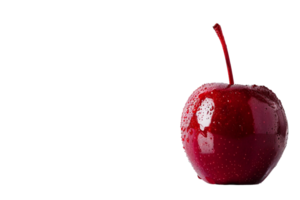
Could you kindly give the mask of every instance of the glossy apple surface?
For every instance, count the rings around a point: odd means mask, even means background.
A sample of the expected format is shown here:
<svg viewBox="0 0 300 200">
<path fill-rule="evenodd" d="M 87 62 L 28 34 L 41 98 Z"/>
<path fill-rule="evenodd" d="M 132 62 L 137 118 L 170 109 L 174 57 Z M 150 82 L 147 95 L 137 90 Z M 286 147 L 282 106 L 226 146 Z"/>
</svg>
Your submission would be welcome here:
<svg viewBox="0 0 300 200">
<path fill-rule="evenodd" d="M 201 86 L 191 95 L 186 104 L 183 111 L 181 121 L 181 135 L 184 148 L 186 152 L 187 156 L 198 176 L 200 178 L 209 183 L 222 184 L 257 184 L 263 181 L 277 164 L 286 146 L 288 133 L 288 126 L 285 112 L 280 101 L 272 91 L 263 86 L 258 86 L 232 85 L 220 83 L 214 83 Z"/>
</svg>

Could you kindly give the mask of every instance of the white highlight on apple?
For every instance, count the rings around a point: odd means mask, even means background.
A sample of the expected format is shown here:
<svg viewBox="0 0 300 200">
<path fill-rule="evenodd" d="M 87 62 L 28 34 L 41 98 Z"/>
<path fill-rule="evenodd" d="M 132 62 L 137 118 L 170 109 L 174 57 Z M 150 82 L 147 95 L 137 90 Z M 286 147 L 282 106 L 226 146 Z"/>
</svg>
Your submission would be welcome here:
<svg viewBox="0 0 300 200">
<path fill-rule="evenodd" d="M 215 106 L 213 100 L 209 98 L 206 98 L 201 104 L 198 108 L 197 113 L 196 111 L 197 118 L 198 124 L 199 122 L 200 128 L 203 132 L 206 126 L 207 128 L 210 125 L 211 121 Z"/>
<path fill-rule="evenodd" d="M 213 100 L 209 98 L 206 98 L 201 104 L 198 109 L 196 113 L 198 124 L 199 122 L 200 128 L 203 132 L 207 126 L 208 127 L 210 125 L 215 106 Z M 213 135 L 209 132 L 207 132 L 206 138 L 204 135 L 200 134 L 198 136 L 198 144 L 202 154 L 209 154 L 214 152 L 214 142 Z"/>
<path fill-rule="evenodd" d="M 209 132 L 207 132 L 207 136 L 205 137 L 201 134 L 199 134 L 197 140 L 198 138 L 198 144 L 202 154 L 209 154 L 214 153 L 214 139 L 213 135 Z"/>
</svg>

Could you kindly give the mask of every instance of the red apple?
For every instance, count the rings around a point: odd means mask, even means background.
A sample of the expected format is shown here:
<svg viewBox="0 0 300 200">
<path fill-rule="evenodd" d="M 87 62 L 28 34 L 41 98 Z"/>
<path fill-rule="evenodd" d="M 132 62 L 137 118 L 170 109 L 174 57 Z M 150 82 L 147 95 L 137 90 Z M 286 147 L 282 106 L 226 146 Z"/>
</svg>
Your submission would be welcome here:
<svg viewBox="0 0 300 200">
<path fill-rule="evenodd" d="M 220 83 L 215 83 L 205 84 L 198 88 L 189 98 L 183 110 L 181 122 L 182 140 L 187 156 L 199 178 L 209 183 L 220 184 L 257 184 L 263 181 L 277 164 L 287 144 L 288 132 L 288 125 L 284 109 L 280 101 L 274 93 L 264 86 L 251 86 L 234 84 L 229 57 L 226 45 L 220 25 L 216 24 L 214 28 L 220 38 L 223 48 L 227 64 L 230 84 Z"/>
</svg>

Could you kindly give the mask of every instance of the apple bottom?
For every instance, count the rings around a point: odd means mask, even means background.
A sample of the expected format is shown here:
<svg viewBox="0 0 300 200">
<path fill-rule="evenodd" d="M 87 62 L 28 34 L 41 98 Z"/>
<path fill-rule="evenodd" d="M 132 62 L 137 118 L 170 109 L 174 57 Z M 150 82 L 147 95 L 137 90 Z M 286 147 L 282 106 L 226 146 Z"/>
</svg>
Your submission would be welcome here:
<svg viewBox="0 0 300 200">
<path fill-rule="evenodd" d="M 231 138 L 207 132 L 207 136 L 205 137 L 200 133 L 192 135 L 190 137 L 189 143 L 186 142 L 185 149 L 191 163 L 198 175 L 198 177 L 211 184 L 257 184 L 262 182 L 269 174 L 276 165 L 284 150 L 286 145 L 286 139 L 276 134 L 253 134 L 239 138 Z"/>
</svg>

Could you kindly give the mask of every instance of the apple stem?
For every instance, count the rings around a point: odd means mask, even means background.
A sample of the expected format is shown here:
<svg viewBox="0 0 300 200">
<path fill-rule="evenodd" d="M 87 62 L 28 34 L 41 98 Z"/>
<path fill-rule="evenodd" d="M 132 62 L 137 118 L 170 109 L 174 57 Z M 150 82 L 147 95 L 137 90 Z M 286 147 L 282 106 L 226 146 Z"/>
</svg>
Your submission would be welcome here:
<svg viewBox="0 0 300 200">
<path fill-rule="evenodd" d="M 222 31 L 221 26 L 219 24 L 215 24 L 213 27 L 217 34 L 221 42 L 223 49 L 227 65 L 228 74 L 229 78 L 229 81 L 230 85 L 233 85 L 234 83 L 232 71 L 230 60 L 228 52 L 227 47 Z"/>
</svg>

